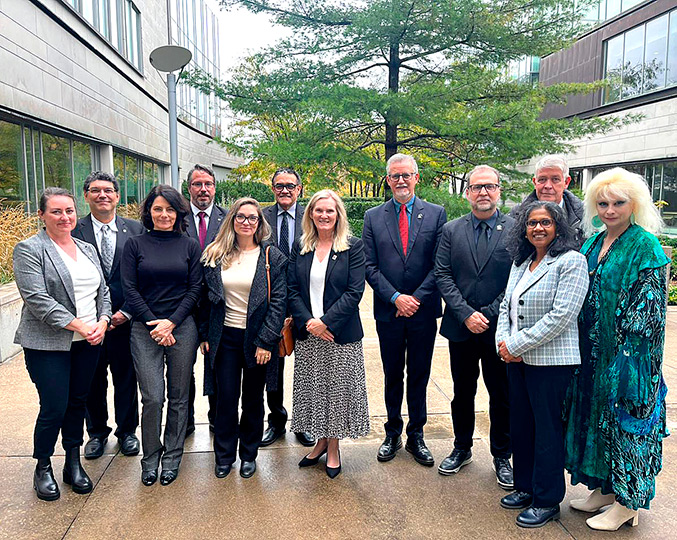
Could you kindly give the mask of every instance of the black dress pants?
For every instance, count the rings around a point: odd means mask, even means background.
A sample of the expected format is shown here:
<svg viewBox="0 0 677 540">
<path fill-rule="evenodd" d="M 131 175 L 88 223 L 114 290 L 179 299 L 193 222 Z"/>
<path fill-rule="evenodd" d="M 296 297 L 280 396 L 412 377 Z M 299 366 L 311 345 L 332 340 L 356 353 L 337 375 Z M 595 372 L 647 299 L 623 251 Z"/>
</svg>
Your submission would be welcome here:
<svg viewBox="0 0 677 540">
<path fill-rule="evenodd" d="M 115 436 L 121 438 L 129 434 L 134 434 L 139 424 L 137 380 L 130 348 L 131 324 L 128 322 L 108 332 L 102 345 L 98 363 L 93 377 L 86 408 L 86 420 L 89 437 L 107 438 L 112 430 L 108 425 L 108 406 L 107 401 L 108 379 L 108 368 L 110 367 L 113 382 L 114 394 L 114 414 L 116 425 Z"/>
<path fill-rule="evenodd" d="M 48 351 L 25 348 L 24 353 L 27 369 L 31 378 L 37 389 L 40 402 L 40 408 L 34 431 L 34 446 L 33 457 L 39 459 L 51 457 L 60 431 L 64 450 L 83 445 L 83 429 L 87 399 L 92 379 L 101 349 L 100 345 L 92 346 L 85 340 L 72 342 L 70 351 Z"/>
<path fill-rule="evenodd" d="M 564 447 L 564 429 L 562 415 L 562 410 L 568 386 L 572 377 L 574 366 L 533 366 L 520 362 L 508 364 L 507 368 L 510 387 L 510 412 L 513 449 L 514 485 L 516 490 L 533 494 L 533 507 L 551 507 L 560 503 L 564 498 L 566 489 L 564 471 L 565 452 Z"/>
<path fill-rule="evenodd" d="M 474 335 L 467 340 L 460 342 L 449 342 L 450 358 L 450 368 L 453 381 L 454 396 L 451 405 L 451 414 L 455 437 L 454 447 L 466 451 L 472 447 L 475 422 L 475 399 L 481 364 L 483 379 L 489 395 L 490 441 L 490 448 L 492 456 L 500 458 L 509 458 L 511 453 L 510 442 L 510 421 L 507 374 L 505 363 L 497 356 L 494 340 L 495 333 L 490 330 L 481 334 Z"/>
<path fill-rule="evenodd" d="M 387 421 L 385 425 L 386 435 L 392 437 L 401 435 L 403 427 L 401 411 L 404 394 L 404 374 L 406 365 L 406 379 L 407 403 L 409 419 L 406 429 L 407 437 L 422 437 L 427 415 L 426 391 L 431 369 L 431 364 L 437 327 L 435 317 L 420 320 L 401 317 L 393 321 L 376 321 L 376 326 L 385 378 L 385 401 L 387 412 Z"/>
<path fill-rule="evenodd" d="M 263 395 L 266 379 L 266 365 L 247 367 L 244 354 L 244 334 L 246 330 L 224 326 L 222 335 L 215 361 L 214 369 L 217 381 L 217 409 L 214 426 L 214 447 L 216 464 L 220 466 L 234 464 L 239 439 L 239 456 L 242 461 L 252 461 L 256 459 L 263 432 L 264 408 Z M 238 420 L 238 406 L 241 399 L 242 414 Z"/>
<path fill-rule="evenodd" d="M 288 417 L 288 413 L 283 404 L 284 394 L 284 357 L 279 357 L 279 366 L 277 386 L 277 390 L 266 392 L 266 399 L 270 412 L 268 416 L 268 424 L 276 430 L 280 430 L 285 427 Z"/>
</svg>

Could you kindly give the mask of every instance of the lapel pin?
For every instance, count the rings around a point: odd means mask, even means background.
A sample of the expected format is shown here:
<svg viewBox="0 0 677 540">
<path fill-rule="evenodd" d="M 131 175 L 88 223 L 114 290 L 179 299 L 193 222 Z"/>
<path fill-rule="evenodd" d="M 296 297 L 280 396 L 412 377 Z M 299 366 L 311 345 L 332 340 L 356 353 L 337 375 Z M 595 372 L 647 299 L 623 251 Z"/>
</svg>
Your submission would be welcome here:
<svg viewBox="0 0 677 540">
<path fill-rule="evenodd" d="M 122 229 L 123 233 L 126 233 L 128 231 L 124 228 Z"/>
<path fill-rule="evenodd" d="M 422 219 L 423 215 L 422 213 L 419 213 L 417 217 L 418 219 Z"/>
<path fill-rule="evenodd" d="M 499 224 L 498 226 L 497 224 L 497 229 L 498 231 L 502 231 L 503 230 L 503 226 Z"/>
<path fill-rule="evenodd" d="M 336 260 L 337 259 L 337 255 L 335 253 L 332 257 L 332 260 Z"/>
</svg>

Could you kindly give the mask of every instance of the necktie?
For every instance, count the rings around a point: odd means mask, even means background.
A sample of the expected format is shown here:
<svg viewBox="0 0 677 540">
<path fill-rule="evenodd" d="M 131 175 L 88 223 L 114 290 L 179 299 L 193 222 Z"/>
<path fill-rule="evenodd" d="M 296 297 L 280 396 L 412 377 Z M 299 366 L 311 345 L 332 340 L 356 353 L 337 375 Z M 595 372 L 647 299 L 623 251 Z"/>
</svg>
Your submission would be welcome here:
<svg viewBox="0 0 677 540">
<path fill-rule="evenodd" d="M 487 255 L 488 249 L 488 230 L 489 228 L 486 222 L 480 220 L 480 231 L 477 244 L 477 252 L 478 262 L 481 267 L 485 263 Z"/>
<path fill-rule="evenodd" d="M 287 256 L 288 256 L 290 252 L 289 241 L 289 228 L 288 217 L 289 215 L 286 211 L 282 213 L 282 217 L 280 229 L 280 236 L 278 246 L 280 250 Z"/>
<path fill-rule="evenodd" d="M 408 232 L 409 226 L 407 214 L 407 210 L 405 205 L 401 205 L 399 215 L 399 230 L 402 243 L 402 247 L 405 257 L 407 253 L 408 239 Z"/>
<path fill-rule="evenodd" d="M 110 229 L 108 225 L 103 225 L 101 229 L 102 234 L 101 241 L 101 257 L 105 273 L 109 275 L 111 270 L 114 256 L 114 252 L 113 247 L 112 240 L 110 236 Z"/>
<path fill-rule="evenodd" d="M 198 213 L 199 221 L 199 227 L 198 234 L 200 246 L 204 250 L 206 242 L 207 232 L 206 213 L 202 211 Z"/>
</svg>

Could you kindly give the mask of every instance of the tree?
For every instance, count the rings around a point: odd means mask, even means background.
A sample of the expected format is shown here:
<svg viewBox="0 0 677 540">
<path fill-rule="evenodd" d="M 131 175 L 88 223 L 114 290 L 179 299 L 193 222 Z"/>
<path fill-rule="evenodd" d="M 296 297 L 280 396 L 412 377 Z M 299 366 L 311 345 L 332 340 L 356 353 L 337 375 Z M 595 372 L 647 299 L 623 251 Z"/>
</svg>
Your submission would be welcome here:
<svg viewBox="0 0 677 540">
<path fill-rule="evenodd" d="M 276 23 L 290 28 L 291 36 L 252 56 L 224 83 L 196 70 L 186 75 L 185 81 L 225 100 L 238 117 L 245 118 L 240 130 L 222 142 L 255 159 L 304 167 L 319 177 L 332 173 L 338 178 L 347 171 L 356 171 L 376 185 L 382 182 L 383 162 L 399 150 L 413 153 L 425 163 L 424 180 L 462 176 L 477 163 L 490 163 L 504 170 L 539 153 L 569 151 L 572 139 L 600 132 L 633 121 L 634 117 L 551 120 L 538 119 L 546 102 L 563 103 L 571 93 L 586 93 L 601 88 L 600 84 L 561 84 L 548 87 L 508 80 L 505 65 L 528 54 L 542 56 L 563 48 L 582 27 L 576 24 L 587 3 L 555 0 L 342 0 L 219 0 L 226 9 L 238 7 L 271 15 Z"/>
</svg>

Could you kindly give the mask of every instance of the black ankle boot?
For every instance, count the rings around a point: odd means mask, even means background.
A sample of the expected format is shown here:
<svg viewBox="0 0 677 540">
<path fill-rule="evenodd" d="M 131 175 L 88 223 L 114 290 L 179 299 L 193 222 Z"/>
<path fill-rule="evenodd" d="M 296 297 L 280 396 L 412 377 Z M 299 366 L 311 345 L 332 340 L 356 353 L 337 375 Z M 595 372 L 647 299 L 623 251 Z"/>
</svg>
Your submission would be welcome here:
<svg viewBox="0 0 677 540">
<path fill-rule="evenodd" d="M 59 499 L 60 495 L 59 487 L 55 480 L 51 464 L 50 458 L 41 458 L 43 459 L 38 459 L 34 475 L 33 486 L 39 499 L 47 501 L 53 501 Z"/>
<path fill-rule="evenodd" d="M 80 447 L 74 447 L 66 451 L 65 463 L 63 473 L 63 481 L 71 485 L 74 492 L 80 494 L 86 494 L 92 491 L 93 485 L 89 477 L 82 467 L 80 461 Z"/>
</svg>

